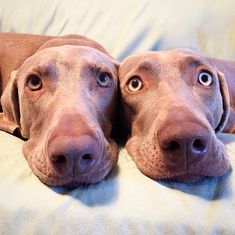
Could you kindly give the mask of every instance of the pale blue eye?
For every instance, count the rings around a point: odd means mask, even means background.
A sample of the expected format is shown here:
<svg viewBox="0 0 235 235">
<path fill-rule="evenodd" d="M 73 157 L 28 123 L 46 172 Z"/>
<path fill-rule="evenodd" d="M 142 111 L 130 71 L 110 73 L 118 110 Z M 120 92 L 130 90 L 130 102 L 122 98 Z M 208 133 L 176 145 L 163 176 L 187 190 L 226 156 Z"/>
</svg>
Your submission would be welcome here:
<svg viewBox="0 0 235 235">
<path fill-rule="evenodd" d="M 206 72 L 201 72 L 198 77 L 198 81 L 201 85 L 206 86 L 210 86 L 213 82 L 213 77 L 211 76 L 212 75 Z"/>
<path fill-rule="evenodd" d="M 99 76 L 97 81 L 98 85 L 100 85 L 102 87 L 109 87 L 111 85 L 112 81 L 110 77 L 107 73 L 101 73 Z"/>
</svg>

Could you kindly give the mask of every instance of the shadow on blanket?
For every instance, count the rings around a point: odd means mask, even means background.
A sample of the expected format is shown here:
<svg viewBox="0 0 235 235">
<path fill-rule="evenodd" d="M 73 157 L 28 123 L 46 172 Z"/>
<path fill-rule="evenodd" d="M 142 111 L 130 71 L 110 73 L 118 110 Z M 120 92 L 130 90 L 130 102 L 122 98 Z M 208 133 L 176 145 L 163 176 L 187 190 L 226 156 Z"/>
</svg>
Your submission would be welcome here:
<svg viewBox="0 0 235 235">
<path fill-rule="evenodd" d="M 179 183 L 181 182 L 175 182 L 168 180 L 157 180 L 157 182 L 169 188 L 181 191 L 188 194 L 194 195 L 201 198 L 211 201 L 219 200 L 232 197 L 232 181 L 231 183 L 232 177 L 232 170 L 230 167 L 230 170 L 224 175 L 220 177 L 209 177 L 201 181 L 189 184 Z"/>
<path fill-rule="evenodd" d="M 117 176 L 119 171 L 119 167 L 117 165 L 106 178 L 102 181 L 96 184 L 84 185 L 72 189 L 68 187 L 59 186 L 57 187 L 50 187 L 53 191 L 59 194 L 66 195 L 70 196 L 84 204 L 84 205 L 92 207 L 106 205 L 111 204 L 116 200 L 118 193 L 118 187 Z"/>
</svg>

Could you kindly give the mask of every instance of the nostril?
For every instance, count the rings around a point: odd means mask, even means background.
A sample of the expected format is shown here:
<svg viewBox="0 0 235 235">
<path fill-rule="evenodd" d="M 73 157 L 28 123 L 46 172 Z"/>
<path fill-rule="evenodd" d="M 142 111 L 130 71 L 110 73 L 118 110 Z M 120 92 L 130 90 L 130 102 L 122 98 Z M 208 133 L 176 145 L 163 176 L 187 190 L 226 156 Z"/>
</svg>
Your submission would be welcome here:
<svg viewBox="0 0 235 235">
<path fill-rule="evenodd" d="M 206 148 L 206 144 L 205 141 L 204 141 L 201 139 L 195 139 L 193 142 L 192 146 L 194 150 L 195 150 L 199 152 L 204 152 Z"/>
<path fill-rule="evenodd" d="M 66 163 L 66 159 L 64 155 L 59 155 L 55 157 L 51 160 L 55 163 L 58 164 L 62 164 Z"/>
<path fill-rule="evenodd" d="M 179 142 L 175 141 L 170 141 L 170 143 L 169 141 L 165 147 L 165 149 L 174 152 L 172 151 L 176 151 L 180 149 L 180 145 Z"/>
<path fill-rule="evenodd" d="M 97 139 L 92 136 L 88 135 L 83 135 L 74 137 L 69 135 L 67 139 L 62 135 L 55 138 L 48 142 L 48 150 L 49 170 L 55 174 L 60 177 L 78 177 L 82 174 L 87 174 L 91 172 L 98 165 L 98 161 L 101 156 L 100 153 L 101 147 Z"/>
<path fill-rule="evenodd" d="M 82 159 L 86 161 L 88 161 L 92 160 L 92 158 L 90 154 L 86 154 L 82 156 Z"/>
<path fill-rule="evenodd" d="M 80 167 L 84 168 L 87 167 L 91 166 L 94 160 L 93 156 L 90 154 L 83 154 L 85 155 L 81 156 L 80 161 Z"/>
<path fill-rule="evenodd" d="M 53 155 L 51 158 L 51 160 L 53 167 L 55 170 L 59 175 L 63 175 L 66 174 L 67 170 L 67 167 L 68 163 L 65 155 Z"/>
</svg>

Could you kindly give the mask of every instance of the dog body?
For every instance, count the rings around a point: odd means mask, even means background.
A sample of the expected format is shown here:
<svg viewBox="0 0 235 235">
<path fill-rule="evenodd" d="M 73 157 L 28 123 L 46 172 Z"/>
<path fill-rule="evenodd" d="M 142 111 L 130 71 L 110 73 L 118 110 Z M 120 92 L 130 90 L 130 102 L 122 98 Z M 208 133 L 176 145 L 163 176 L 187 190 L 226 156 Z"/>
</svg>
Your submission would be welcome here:
<svg viewBox="0 0 235 235">
<path fill-rule="evenodd" d="M 103 179 L 109 172 L 116 162 L 117 158 L 117 146 L 110 136 L 116 103 L 117 89 L 117 72 L 116 63 L 104 48 L 94 41 L 78 35 L 70 35 L 59 37 L 10 34 L 3 34 L 0 38 L 8 42 L 1 52 L 1 88 L 3 92 L 1 99 L 3 113 L 0 114 L 0 129 L 12 133 L 16 133 L 27 140 L 23 146 L 23 152 L 30 166 L 36 175 L 45 183 L 49 185 L 63 185 L 76 186 L 81 183 L 96 183 Z M 8 52 L 14 51 L 15 58 Z"/>
<path fill-rule="evenodd" d="M 46 42 L 51 39 L 56 38 L 51 36 L 37 35 L 26 34 L 8 33 L 0 33 L 0 40 L 1 44 L 0 51 L 0 94 L 1 96 L 7 84 L 10 77 L 11 72 L 18 69 L 23 63 L 26 59 L 32 55 Z"/>
<path fill-rule="evenodd" d="M 233 77 L 235 73 L 235 63 L 221 60 L 210 59 L 190 50 L 182 49 L 176 49 L 171 51 L 159 52 L 146 52 L 141 54 L 130 56 L 121 63 L 119 71 L 122 105 L 122 119 L 125 120 L 124 126 L 129 129 L 130 137 L 126 145 L 127 150 L 141 171 L 148 176 L 155 179 L 170 179 L 187 182 L 196 181 L 208 176 L 219 176 L 228 171 L 230 165 L 222 142 L 216 137 L 216 133 L 222 131 L 233 132 L 235 121 L 234 114 L 235 86 Z"/>
</svg>

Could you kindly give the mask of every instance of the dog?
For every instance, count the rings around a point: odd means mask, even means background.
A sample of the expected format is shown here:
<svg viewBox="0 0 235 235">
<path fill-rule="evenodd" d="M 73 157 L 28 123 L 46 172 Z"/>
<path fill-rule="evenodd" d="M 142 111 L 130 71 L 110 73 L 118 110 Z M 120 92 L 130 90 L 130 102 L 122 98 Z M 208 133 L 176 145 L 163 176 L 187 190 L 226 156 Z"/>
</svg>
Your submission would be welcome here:
<svg viewBox="0 0 235 235">
<path fill-rule="evenodd" d="M 26 140 L 23 146 L 23 152 L 32 170 L 45 184 L 55 186 L 66 186 L 75 187 L 81 184 L 96 183 L 104 179 L 116 163 L 118 148 L 115 142 L 111 137 L 112 125 L 114 121 L 117 101 L 117 89 L 118 85 L 117 74 L 118 62 L 112 58 L 108 52 L 98 43 L 85 37 L 77 35 L 68 35 L 59 37 L 9 33 L 1 33 L 0 38 L 0 44 L 1 90 L 2 95 L 1 99 L 2 113 L 0 113 L 0 129 L 16 135 Z"/>
<path fill-rule="evenodd" d="M 119 69 L 121 114 L 120 120 L 123 120 L 123 128 L 128 134 L 126 145 L 127 150 L 141 172 L 154 179 L 168 179 L 183 182 L 196 182 L 207 177 L 220 176 L 224 174 L 231 168 L 223 143 L 217 138 L 216 133 L 223 131 L 233 133 L 235 129 L 235 117 L 234 113 L 235 103 L 235 79 L 233 79 L 235 72 L 235 62 L 208 58 L 194 51 L 186 49 L 176 49 L 167 51 L 155 52 L 151 51 L 129 56 L 121 63 Z"/>
</svg>

